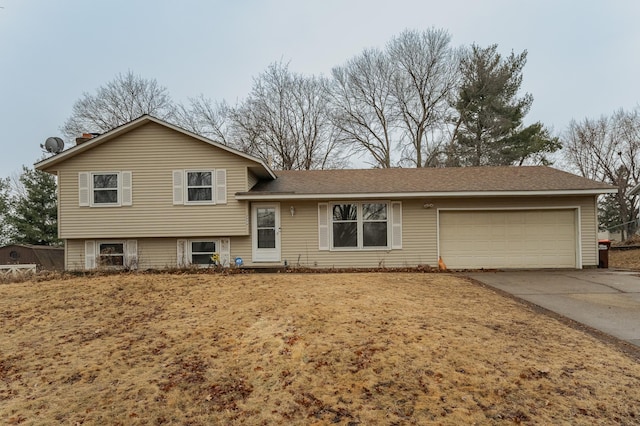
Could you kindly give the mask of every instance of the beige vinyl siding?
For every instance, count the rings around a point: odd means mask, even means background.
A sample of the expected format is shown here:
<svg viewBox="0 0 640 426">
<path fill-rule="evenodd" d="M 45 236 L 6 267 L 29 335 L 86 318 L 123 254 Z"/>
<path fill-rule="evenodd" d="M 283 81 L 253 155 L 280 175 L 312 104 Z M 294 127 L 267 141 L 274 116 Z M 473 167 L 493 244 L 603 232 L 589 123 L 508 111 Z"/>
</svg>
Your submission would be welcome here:
<svg viewBox="0 0 640 426">
<path fill-rule="evenodd" d="M 171 269 L 177 267 L 177 243 L 178 239 L 206 240 L 218 240 L 225 237 L 217 236 L 194 236 L 182 238 L 149 238 L 137 239 L 138 270 L 155 269 Z M 85 239 L 81 240 L 66 240 L 66 262 L 65 269 L 70 270 L 85 270 Z M 231 239 L 230 245 L 231 251 L 231 264 L 236 256 L 245 259 L 250 255 L 250 237 L 237 237 Z"/>
<path fill-rule="evenodd" d="M 419 226 L 407 229 L 407 223 L 435 222 L 435 211 L 422 209 L 422 201 L 402 201 L 403 220 L 402 227 L 402 250 L 390 250 L 320 251 L 318 247 L 318 202 L 281 202 L 281 222 L 282 262 L 287 261 L 290 266 L 317 267 L 325 268 L 338 267 L 376 267 L 413 266 L 428 263 L 430 259 L 424 247 L 431 244 L 435 252 L 435 227 Z M 291 217 L 290 210 L 291 205 L 295 208 L 295 215 Z"/>
<path fill-rule="evenodd" d="M 595 197 L 579 197 L 524 199 L 509 199 L 429 200 L 427 204 L 434 203 L 434 208 L 424 208 L 425 200 L 403 200 L 402 205 L 402 250 L 320 251 L 318 247 L 317 202 L 280 202 L 281 220 L 282 262 L 276 263 L 280 265 L 286 260 L 290 266 L 329 268 L 334 267 L 397 267 L 423 265 L 436 266 L 438 253 L 437 240 L 437 209 L 456 208 L 519 208 L 564 207 L 571 208 L 580 207 L 580 219 L 582 243 L 582 265 L 586 267 L 597 265 L 596 216 Z M 177 239 L 207 239 L 201 233 L 175 238 L 137 238 L 139 269 L 175 268 L 177 260 Z M 241 257 L 246 265 L 253 265 L 251 236 L 230 237 L 230 259 Z M 84 240 L 66 240 L 67 269 L 84 269 Z M 296 209 L 293 217 L 290 213 L 290 206 Z M 219 237 L 228 236 L 220 233 Z"/>
<path fill-rule="evenodd" d="M 597 236 L 599 223 L 598 222 L 598 211 L 597 202 L 598 196 L 592 196 L 590 199 L 590 203 L 585 203 L 582 209 L 581 217 L 582 225 L 582 236 L 581 246 L 583 266 L 599 266 L 599 261 L 598 238 Z"/>
<path fill-rule="evenodd" d="M 177 260 L 177 252 L 176 247 L 177 243 L 175 238 L 155 238 L 151 239 L 138 239 L 137 244 L 138 270 L 153 269 L 175 268 Z M 83 270 L 85 265 L 85 240 L 67 240 L 66 245 L 67 260 L 66 269 L 73 270 Z"/>
<path fill-rule="evenodd" d="M 445 209 L 449 208 L 460 209 L 525 209 L 548 208 L 579 208 L 580 214 L 579 222 L 580 226 L 581 244 L 580 250 L 583 268 L 598 265 L 597 240 L 597 218 L 595 212 L 595 196 L 575 197 L 548 197 L 526 198 L 498 198 L 458 200 L 434 200 L 434 209 Z M 433 260 L 437 262 L 437 252 Z"/>
<path fill-rule="evenodd" d="M 85 247 L 84 240 L 76 240 L 70 239 L 65 241 L 65 270 L 85 270 L 85 256 L 84 258 Z"/>
<path fill-rule="evenodd" d="M 557 207 L 572 208 L 580 208 L 580 223 L 582 266 L 587 267 L 597 265 L 596 221 L 593 196 L 579 197 L 502 198 L 437 199 L 423 200 L 402 200 L 402 250 L 319 251 L 318 246 L 317 202 L 281 202 L 281 220 L 282 262 L 287 261 L 290 266 L 319 267 L 326 268 L 337 267 L 397 267 L 423 265 L 437 266 L 438 250 L 437 212 L 439 208 L 507 209 L 516 208 L 528 209 Z M 234 251 L 250 252 L 250 238 L 242 245 L 242 251 L 232 245 L 232 257 Z M 243 255 L 246 264 L 252 264 L 251 256 Z M 291 205 L 296 209 L 293 218 L 289 212 Z M 424 208 L 424 204 L 433 204 L 433 208 Z"/>
<path fill-rule="evenodd" d="M 177 264 L 177 239 L 173 238 L 156 238 L 152 239 L 142 239 L 138 240 L 138 257 L 139 269 L 154 269 L 175 268 Z"/>
<path fill-rule="evenodd" d="M 58 166 L 60 209 L 59 235 L 66 239 L 87 238 L 93 239 L 108 238 L 179 237 L 187 235 L 249 235 L 247 202 L 235 200 L 234 193 L 248 190 L 247 167 L 252 163 L 248 160 L 154 123 L 150 123 L 69 159 Z M 78 207 L 78 173 L 88 171 L 132 171 L 132 206 L 122 207 Z M 215 205 L 173 205 L 173 191 L 172 171 L 181 169 L 198 170 L 225 169 L 227 180 L 227 203 Z"/>
</svg>

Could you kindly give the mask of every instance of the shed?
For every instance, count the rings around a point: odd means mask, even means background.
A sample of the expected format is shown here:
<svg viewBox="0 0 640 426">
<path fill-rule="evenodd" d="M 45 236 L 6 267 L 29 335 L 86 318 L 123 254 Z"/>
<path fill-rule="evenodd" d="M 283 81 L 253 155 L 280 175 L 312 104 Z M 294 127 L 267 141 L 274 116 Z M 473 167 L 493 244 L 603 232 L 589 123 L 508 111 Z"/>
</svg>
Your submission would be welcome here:
<svg viewBox="0 0 640 426">
<path fill-rule="evenodd" d="M 64 247 L 59 247 L 38 245 L 20 244 L 10 244 L 0 248 L 0 265 L 32 264 L 36 265 L 37 270 L 64 270 Z"/>
</svg>

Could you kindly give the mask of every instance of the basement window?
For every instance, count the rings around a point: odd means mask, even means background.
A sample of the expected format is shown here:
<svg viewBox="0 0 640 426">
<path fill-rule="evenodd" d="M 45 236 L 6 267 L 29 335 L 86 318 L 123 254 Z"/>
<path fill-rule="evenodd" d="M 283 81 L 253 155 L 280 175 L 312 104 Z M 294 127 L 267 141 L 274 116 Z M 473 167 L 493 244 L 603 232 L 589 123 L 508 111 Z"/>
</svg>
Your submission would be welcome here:
<svg viewBox="0 0 640 426">
<path fill-rule="evenodd" d="M 191 241 L 191 264 L 196 265 L 208 265 L 213 262 L 212 257 L 216 251 L 216 241 Z"/>
<path fill-rule="evenodd" d="M 100 266 L 111 267 L 124 267 L 124 243 L 118 242 L 106 242 L 104 243 L 99 243 L 99 253 L 98 258 Z"/>
</svg>

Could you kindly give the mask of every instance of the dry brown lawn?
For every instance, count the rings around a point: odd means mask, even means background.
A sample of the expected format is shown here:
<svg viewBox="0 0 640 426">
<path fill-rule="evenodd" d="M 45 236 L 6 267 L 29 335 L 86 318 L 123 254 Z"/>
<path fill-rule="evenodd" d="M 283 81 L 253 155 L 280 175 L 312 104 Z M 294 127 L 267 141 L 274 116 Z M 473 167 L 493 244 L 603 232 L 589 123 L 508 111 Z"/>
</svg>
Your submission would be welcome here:
<svg viewBox="0 0 640 426">
<path fill-rule="evenodd" d="M 0 285 L 0 424 L 191 424 L 288 424 L 396 425 L 422 424 L 635 424 L 640 423 L 640 367 L 637 360 L 603 341 L 481 286 L 449 274 L 387 273 L 337 274 L 256 274 L 234 275 L 194 274 L 133 274 Z"/>
<path fill-rule="evenodd" d="M 609 268 L 620 268 L 629 269 L 640 270 L 640 249 L 635 250 L 609 250 Z"/>
</svg>

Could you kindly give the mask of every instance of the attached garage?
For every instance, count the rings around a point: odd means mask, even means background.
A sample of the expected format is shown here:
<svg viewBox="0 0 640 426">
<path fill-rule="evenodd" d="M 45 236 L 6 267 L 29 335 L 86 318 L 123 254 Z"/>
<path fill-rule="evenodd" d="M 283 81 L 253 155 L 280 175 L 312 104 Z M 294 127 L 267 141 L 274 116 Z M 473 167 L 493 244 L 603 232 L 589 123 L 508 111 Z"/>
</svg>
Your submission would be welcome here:
<svg viewBox="0 0 640 426">
<path fill-rule="evenodd" d="M 532 209 L 527 210 L 439 210 L 439 254 L 449 268 L 456 269 L 506 268 L 580 268 L 578 248 L 578 213 L 576 209 Z"/>
</svg>

